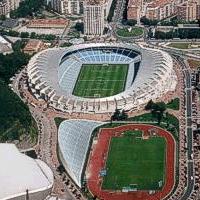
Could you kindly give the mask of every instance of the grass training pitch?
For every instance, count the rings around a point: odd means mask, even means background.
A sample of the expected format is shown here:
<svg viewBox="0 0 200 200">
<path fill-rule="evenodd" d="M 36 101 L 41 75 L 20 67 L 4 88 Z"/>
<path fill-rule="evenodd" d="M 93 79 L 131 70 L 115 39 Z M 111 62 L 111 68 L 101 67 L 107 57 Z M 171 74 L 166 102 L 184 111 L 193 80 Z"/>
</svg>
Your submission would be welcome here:
<svg viewBox="0 0 200 200">
<path fill-rule="evenodd" d="M 125 87 L 127 74 L 128 72 L 128 65 L 126 64 L 83 64 L 80 71 L 78 78 L 73 91 L 73 94 L 77 96 L 92 98 L 100 98 L 115 95 L 123 91 Z"/>
<path fill-rule="evenodd" d="M 157 190 L 161 189 L 164 184 L 165 178 L 165 163 L 166 155 L 165 157 L 166 142 L 164 138 L 160 137 L 151 137 L 148 139 L 142 139 L 138 131 L 135 136 L 129 134 L 122 137 L 114 137 L 111 139 L 108 156 L 106 163 L 106 167 L 107 173 L 103 178 L 102 189 L 109 190 L 120 190 L 124 187 L 128 187 L 133 188 L 139 190 Z"/>
</svg>

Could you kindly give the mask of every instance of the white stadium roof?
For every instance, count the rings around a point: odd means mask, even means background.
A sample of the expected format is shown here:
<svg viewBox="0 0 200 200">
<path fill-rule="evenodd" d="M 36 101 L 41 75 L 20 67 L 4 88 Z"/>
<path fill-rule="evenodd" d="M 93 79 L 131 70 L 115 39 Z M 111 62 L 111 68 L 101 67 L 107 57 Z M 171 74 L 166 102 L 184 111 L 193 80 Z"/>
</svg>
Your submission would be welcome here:
<svg viewBox="0 0 200 200">
<path fill-rule="evenodd" d="M 66 120 L 61 123 L 59 127 L 58 134 L 58 138 L 59 152 L 60 158 L 66 170 L 71 177 L 78 186 L 81 187 L 81 179 L 86 157 L 88 151 L 90 139 L 93 132 L 95 128 L 106 123 L 102 122 L 101 122 L 89 120 L 75 120 L 71 119 L 73 120 Z"/>
<path fill-rule="evenodd" d="M 44 162 L 39 160 L 35 160 L 19 152 L 19 151 L 14 144 L 0 144 L 0 200 L 4 200 L 27 194 L 26 193 L 26 189 L 30 193 L 28 194 L 46 190 L 52 187 L 53 183 L 53 174 L 51 170 Z"/>
<path fill-rule="evenodd" d="M 29 85 L 32 91 L 37 97 L 41 97 L 50 102 L 50 105 L 60 110 L 68 112 L 94 112 L 98 113 L 113 112 L 116 108 L 123 109 L 137 109 L 141 104 L 145 104 L 151 99 L 156 99 L 169 91 L 174 91 L 177 82 L 175 73 L 173 69 L 173 61 L 169 54 L 160 50 L 143 47 L 132 44 L 112 43 L 91 43 L 89 44 L 81 44 L 72 46 L 68 48 L 54 48 L 45 50 L 35 55 L 29 62 L 27 70 Z M 120 63 L 129 64 L 129 68 L 126 82 L 126 86 L 124 91 L 116 95 L 102 98 L 89 98 L 79 97 L 72 94 L 81 68 L 83 64 L 93 64 L 95 63 L 118 64 Z M 140 62 L 139 68 L 136 75 L 134 71 L 135 67 L 138 62 Z"/>
</svg>

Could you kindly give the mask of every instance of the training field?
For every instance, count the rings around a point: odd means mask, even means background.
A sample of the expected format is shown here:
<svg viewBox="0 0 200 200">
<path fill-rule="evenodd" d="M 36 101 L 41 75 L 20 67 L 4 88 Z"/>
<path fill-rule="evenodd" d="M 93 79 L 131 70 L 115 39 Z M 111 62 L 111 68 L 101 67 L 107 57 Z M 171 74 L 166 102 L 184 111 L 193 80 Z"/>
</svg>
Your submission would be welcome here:
<svg viewBox="0 0 200 200">
<path fill-rule="evenodd" d="M 112 137 L 110 143 L 108 157 L 106 162 L 106 166 L 107 174 L 103 180 L 102 189 L 109 190 L 120 190 L 124 187 L 137 188 L 137 190 L 157 190 L 161 189 L 164 184 L 165 178 L 165 155 L 166 143 L 164 137 L 151 137 L 148 139 L 143 139 L 137 134 L 136 136 L 129 134 L 122 137 Z M 160 181 L 160 186 L 158 185 Z"/>
<path fill-rule="evenodd" d="M 105 97 L 114 95 L 119 93 L 123 91 L 125 87 L 127 74 L 128 72 L 128 65 L 126 64 L 107 64 L 109 65 L 101 64 L 83 64 L 80 71 L 75 87 L 73 91 L 73 94 L 77 96 L 94 98 L 97 97 Z"/>
</svg>

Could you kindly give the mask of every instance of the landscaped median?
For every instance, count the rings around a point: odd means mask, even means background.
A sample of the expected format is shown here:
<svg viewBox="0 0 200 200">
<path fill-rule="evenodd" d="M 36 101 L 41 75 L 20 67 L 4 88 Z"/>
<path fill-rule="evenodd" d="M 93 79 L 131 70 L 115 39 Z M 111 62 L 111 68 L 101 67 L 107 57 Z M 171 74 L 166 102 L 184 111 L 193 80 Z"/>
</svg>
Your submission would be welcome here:
<svg viewBox="0 0 200 200">
<path fill-rule="evenodd" d="M 200 48 L 200 43 L 194 42 L 196 43 L 186 42 L 174 42 L 169 44 L 166 46 L 179 49 L 184 49 L 182 50 L 187 49 L 191 49 Z"/>
<path fill-rule="evenodd" d="M 118 28 L 116 31 L 117 36 L 122 37 L 141 37 L 144 33 L 144 29 L 141 27 L 133 27 L 127 28 L 127 27 L 125 28 Z"/>
</svg>

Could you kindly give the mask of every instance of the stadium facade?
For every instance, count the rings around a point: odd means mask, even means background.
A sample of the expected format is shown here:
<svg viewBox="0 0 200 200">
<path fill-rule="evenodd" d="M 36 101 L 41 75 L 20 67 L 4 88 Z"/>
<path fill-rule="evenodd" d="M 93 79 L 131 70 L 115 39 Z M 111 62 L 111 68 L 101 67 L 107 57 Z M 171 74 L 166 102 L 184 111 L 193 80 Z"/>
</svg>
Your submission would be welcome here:
<svg viewBox="0 0 200 200">
<path fill-rule="evenodd" d="M 10 144 L 0 143 L 0 156 L 1 160 L 0 171 L 0 200 L 8 200 L 6 199 L 14 200 L 22 200 L 26 199 L 33 200 L 38 200 L 45 199 L 51 193 L 54 181 L 53 173 L 49 167 L 42 161 L 38 159 L 33 159 L 22 153 L 21 154 L 14 144 Z"/>
<path fill-rule="evenodd" d="M 96 43 L 94 44 L 83 44 L 72 46 L 68 48 L 54 48 L 45 50 L 35 55 L 30 61 L 27 68 L 28 82 L 30 89 L 36 98 L 41 98 L 48 101 L 49 105 L 64 112 L 79 112 L 86 113 L 90 112 L 99 113 L 108 113 L 113 112 L 116 108 L 128 110 L 136 110 L 145 104 L 150 100 L 156 100 L 164 94 L 175 89 L 177 81 L 176 75 L 173 69 L 173 61 L 169 54 L 160 50 L 147 48 L 131 44 L 111 43 Z M 123 92 L 115 95 L 101 98 L 96 97 L 92 98 L 81 97 L 73 95 L 73 91 L 77 81 L 81 68 L 83 64 L 128 64 L 129 66 L 125 87 Z"/>
</svg>

